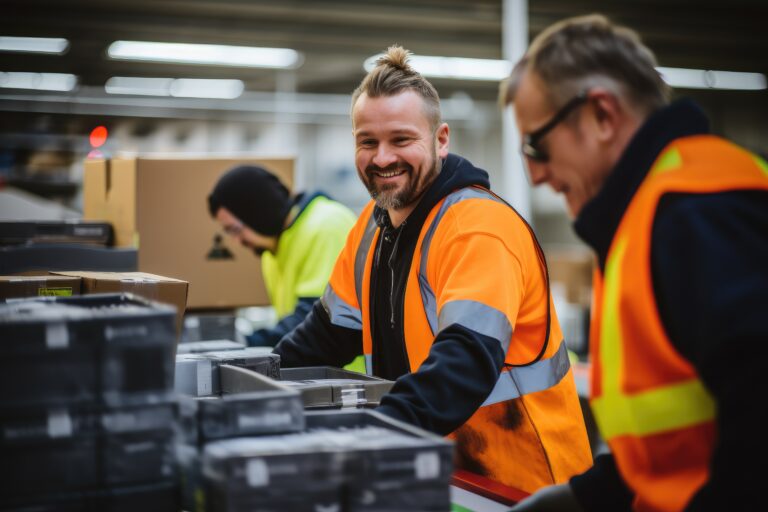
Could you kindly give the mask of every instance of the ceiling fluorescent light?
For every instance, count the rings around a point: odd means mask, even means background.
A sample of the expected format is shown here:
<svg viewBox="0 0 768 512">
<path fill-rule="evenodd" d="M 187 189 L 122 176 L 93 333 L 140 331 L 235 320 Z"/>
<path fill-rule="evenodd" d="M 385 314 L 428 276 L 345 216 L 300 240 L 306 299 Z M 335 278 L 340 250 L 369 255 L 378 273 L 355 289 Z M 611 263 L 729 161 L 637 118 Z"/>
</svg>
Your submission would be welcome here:
<svg viewBox="0 0 768 512">
<path fill-rule="evenodd" d="M 233 99 L 239 97 L 242 93 L 244 89 L 244 83 L 240 80 L 208 79 L 175 79 L 170 86 L 170 94 L 175 97 L 196 98 L 229 99 Z"/>
<path fill-rule="evenodd" d="M 424 76 L 431 77 L 455 79 L 497 81 L 508 77 L 511 71 L 511 64 L 505 60 L 479 59 L 412 55 L 409 60 L 412 67 Z M 658 67 L 657 69 L 667 83 L 672 87 L 739 90 L 762 90 L 768 88 L 768 83 L 764 74 L 754 73 L 719 71 L 676 68 Z M 365 60 L 364 69 L 369 72 L 375 67 L 376 61 L 385 54 L 377 54 Z"/>
<path fill-rule="evenodd" d="M 409 62 L 413 68 L 424 76 L 430 77 L 467 80 L 498 81 L 508 77 L 511 70 L 511 64 L 505 60 L 428 56 L 415 55 L 410 57 Z M 365 70 L 369 71 L 375 67 L 376 61 L 385 54 L 379 54 L 366 59 L 364 66 Z"/>
<path fill-rule="evenodd" d="M 279 68 L 284 69 L 295 68 L 301 65 L 302 57 L 300 53 L 291 49 L 201 44 L 171 43 L 131 41 L 115 41 L 108 48 L 109 58 L 121 60 L 129 60 L 222 66 L 270 68 Z"/>
<path fill-rule="evenodd" d="M 664 67 L 656 67 L 657 70 L 668 84 L 673 87 L 684 88 L 707 89 L 740 90 L 765 90 L 768 86 L 765 75 L 760 73 L 736 72 Z"/>
<path fill-rule="evenodd" d="M 155 78 L 133 77 L 110 77 L 105 84 L 105 91 L 109 94 L 140 95 L 157 96 L 170 96 L 170 88 L 173 78 Z"/>
<path fill-rule="evenodd" d="M 118 77 L 111 77 L 105 84 L 105 91 L 109 94 L 116 94 L 162 96 L 168 96 L 188 98 L 225 99 L 234 99 L 240 96 L 244 90 L 244 84 L 241 80 L 225 79 L 184 79 L 162 78 L 128 77 Z"/>
<path fill-rule="evenodd" d="M 0 36 L 0 51 L 11 52 L 39 53 L 52 54 L 62 54 L 66 52 L 69 47 L 68 39 L 58 38 L 17 37 Z"/>
<path fill-rule="evenodd" d="M 0 88 L 24 89 L 67 92 L 73 90 L 77 84 L 77 77 L 71 74 L 51 73 L 8 72 L 0 72 Z"/>
</svg>

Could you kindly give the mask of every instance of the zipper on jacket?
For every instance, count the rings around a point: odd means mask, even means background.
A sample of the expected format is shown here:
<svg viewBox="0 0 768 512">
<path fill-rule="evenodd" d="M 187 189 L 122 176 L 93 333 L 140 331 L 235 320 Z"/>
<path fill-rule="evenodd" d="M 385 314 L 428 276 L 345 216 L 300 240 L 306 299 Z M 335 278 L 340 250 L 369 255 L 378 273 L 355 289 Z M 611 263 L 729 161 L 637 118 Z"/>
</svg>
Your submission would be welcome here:
<svg viewBox="0 0 768 512">
<path fill-rule="evenodd" d="M 397 251 L 401 235 L 407 222 L 407 220 L 400 225 L 397 231 L 397 233 L 388 262 L 391 274 L 389 300 L 390 298 L 390 325 L 393 332 L 397 332 L 395 325 L 395 314 L 394 291 L 395 278 L 394 261 Z M 409 363 L 404 336 L 404 326 L 400 329 L 401 337 L 401 344 L 403 356 L 403 360 L 407 366 Z M 403 305 L 404 303 L 404 296 L 403 298 Z"/>
</svg>

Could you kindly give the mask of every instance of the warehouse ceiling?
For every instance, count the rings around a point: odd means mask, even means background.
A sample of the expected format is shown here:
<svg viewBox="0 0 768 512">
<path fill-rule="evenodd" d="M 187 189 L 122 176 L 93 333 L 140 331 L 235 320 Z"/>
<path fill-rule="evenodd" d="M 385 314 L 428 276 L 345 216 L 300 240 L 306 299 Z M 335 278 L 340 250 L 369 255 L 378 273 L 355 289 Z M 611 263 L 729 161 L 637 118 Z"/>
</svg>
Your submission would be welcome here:
<svg viewBox="0 0 768 512">
<path fill-rule="evenodd" d="M 362 60 L 397 42 L 419 54 L 501 59 L 502 33 L 502 0 L 278 0 L 135 0 L 67 1 L 15 0 L 1 2 L 0 36 L 64 37 L 70 41 L 70 50 L 63 56 L 23 55 L 0 52 L 0 71 L 22 71 L 71 73 L 77 75 L 81 86 L 101 87 L 110 76 L 217 78 L 243 79 L 247 91 L 272 91 L 295 86 L 299 92 L 348 94 L 363 76 Z M 667 66 L 768 73 L 768 31 L 765 27 L 768 5 L 764 0 L 696 1 L 653 0 L 529 0 L 529 35 L 533 37 L 552 22 L 572 15 L 599 12 L 636 29 L 656 54 L 660 65 Z M 304 64 L 293 73 L 270 70 L 113 61 L 105 55 L 109 43 L 122 40 L 208 43 L 292 48 L 304 53 Z M 461 90 L 478 99 L 494 99 L 496 83 L 434 79 L 442 96 Z"/>
</svg>

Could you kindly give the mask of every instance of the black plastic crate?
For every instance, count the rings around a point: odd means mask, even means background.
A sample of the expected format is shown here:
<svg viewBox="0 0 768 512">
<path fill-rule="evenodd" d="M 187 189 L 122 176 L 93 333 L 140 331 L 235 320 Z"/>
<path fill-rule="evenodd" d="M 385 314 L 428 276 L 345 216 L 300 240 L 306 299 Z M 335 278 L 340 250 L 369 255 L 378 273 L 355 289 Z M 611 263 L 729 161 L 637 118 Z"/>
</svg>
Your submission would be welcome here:
<svg viewBox="0 0 768 512">
<path fill-rule="evenodd" d="M 250 347 L 238 350 L 209 352 L 193 354 L 181 354 L 176 357 L 174 387 L 177 392 L 184 394 L 198 397 L 216 395 L 222 392 L 221 377 L 218 367 L 225 365 L 240 367 L 272 378 L 279 378 L 280 366 L 280 356 L 272 353 L 270 349 L 258 347 Z"/>
<path fill-rule="evenodd" d="M 206 484 L 206 496 L 214 512 L 233 510 L 244 504 L 259 504 L 258 511 L 285 510 L 285 502 L 279 501 L 289 495 L 304 510 L 314 510 L 315 491 L 319 489 L 331 493 L 336 485 L 343 498 L 343 506 L 335 510 L 448 510 L 450 506 L 450 477 L 452 473 L 452 444 L 443 438 L 391 419 L 370 410 L 340 410 L 306 412 L 306 432 L 297 435 L 234 439 L 208 444 L 203 453 L 202 471 Z"/>
<path fill-rule="evenodd" d="M 200 354 L 185 353 L 187 354 L 178 354 L 175 359 L 174 382 L 174 388 L 175 392 L 187 396 L 198 397 L 215 396 L 220 393 L 220 378 L 218 374 L 218 366 L 215 361 Z"/>
<path fill-rule="evenodd" d="M 79 221 L 8 221 L 0 222 L 0 246 L 9 245 L 27 245 L 41 243 L 51 244 L 56 243 L 68 243 L 89 244 L 103 246 L 112 246 L 114 238 L 112 225 L 104 222 L 77 220 Z"/>
<path fill-rule="evenodd" d="M 452 510 L 450 490 L 450 481 L 435 483 L 419 483 L 400 481 L 387 481 L 385 482 L 368 484 L 362 483 L 345 487 L 345 493 L 343 510 L 347 512 L 383 512 L 406 511 L 433 512 L 444 512 Z"/>
<path fill-rule="evenodd" d="M 209 512 L 240 512 L 244 511 L 253 512 L 341 512 L 343 508 L 343 489 L 339 486 L 334 484 L 320 485 L 309 485 L 304 482 L 297 482 L 294 488 L 272 487 L 259 494 L 247 493 L 228 493 L 217 487 L 207 487 L 205 495 L 205 509 Z"/>
<path fill-rule="evenodd" d="M 172 390 L 173 378 L 173 355 L 175 344 L 175 307 L 152 302 L 130 294 L 98 294 L 73 297 L 48 297 L 17 301 L 0 306 L 0 409 L 100 404 L 109 406 L 161 402 L 167 399 Z"/>
<path fill-rule="evenodd" d="M 108 489 L 92 491 L 46 495 L 37 494 L 28 498 L 0 504 L 0 510 L 13 510 L 17 512 L 167 512 L 176 512 L 179 508 L 179 497 L 178 484 L 174 479 L 145 485 L 112 487 Z"/>
<path fill-rule="evenodd" d="M 271 352 L 271 348 L 265 347 L 247 347 L 239 350 L 207 352 L 199 355 L 210 359 L 218 365 L 227 365 L 239 367 L 247 369 L 274 379 L 279 379 L 280 375 L 280 356 Z"/>
<path fill-rule="evenodd" d="M 302 395 L 306 408 L 368 407 L 377 405 L 383 396 L 390 390 L 394 383 L 387 380 L 347 370 L 331 367 L 305 367 L 301 368 L 281 368 L 280 373 L 280 378 L 283 383 L 298 390 Z"/>
<path fill-rule="evenodd" d="M 303 406 L 299 393 L 259 374 L 243 368 L 221 365 L 220 370 L 224 395 L 217 397 L 211 397 L 194 400 L 189 398 L 182 403 L 182 419 L 187 426 L 186 430 L 188 441 L 203 443 L 213 440 L 244 436 L 278 434 L 303 431 L 305 424 Z M 232 381 L 257 380 L 260 384 L 258 391 L 231 393 L 239 384 Z"/>
<path fill-rule="evenodd" d="M 0 503 L 13 499 L 22 500 L 45 494 L 80 492 L 117 486 L 169 480 L 175 476 L 174 449 L 177 413 L 177 404 L 172 403 L 115 408 L 64 408 L 39 411 L 28 410 L 23 413 L 0 417 L 0 452 L 2 459 L 0 466 L 0 481 L 2 485 Z"/>
<path fill-rule="evenodd" d="M 403 436 L 403 442 L 393 442 L 371 435 L 359 439 L 352 450 L 356 456 L 348 458 L 349 475 L 358 483 L 381 481 L 400 482 L 411 482 L 448 481 L 453 471 L 453 444 L 444 438 L 408 424 L 395 420 L 373 410 L 341 410 L 337 411 L 305 411 L 306 430 L 310 432 L 320 429 L 328 429 L 354 433 L 356 429 L 371 427 L 389 431 Z"/>
<path fill-rule="evenodd" d="M 179 343 L 177 350 L 177 354 L 181 354 L 200 353 L 218 351 L 216 352 L 235 350 L 242 350 L 245 346 L 237 342 L 225 339 L 219 340 L 211 340 L 187 342 Z"/>
<path fill-rule="evenodd" d="M 208 340 L 235 340 L 237 332 L 235 325 L 236 323 L 236 317 L 233 312 L 220 312 L 198 313 L 192 312 L 185 315 L 184 328 L 181 339 L 185 342 L 198 342 Z"/>
</svg>

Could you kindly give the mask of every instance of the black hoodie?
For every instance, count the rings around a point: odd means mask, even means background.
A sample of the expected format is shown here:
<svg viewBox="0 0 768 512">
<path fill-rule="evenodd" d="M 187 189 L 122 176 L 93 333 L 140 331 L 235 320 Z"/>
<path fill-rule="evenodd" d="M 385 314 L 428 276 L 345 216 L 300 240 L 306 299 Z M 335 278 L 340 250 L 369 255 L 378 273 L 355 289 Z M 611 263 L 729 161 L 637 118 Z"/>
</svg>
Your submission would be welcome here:
<svg viewBox="0 0 768 512">
<path fill-rule="evenodd" d="M 686 512 L 730 509 L 755 510 L 763 503 L 762 474 L 745 461 L 746 457 L 759 461 L 765 458 L 764 423 L 757 420 L 763 407 L 762 396 L 755 398 L 754 393 L 765 388 L 765 368 L 768 327 L 765 317 L 768 306 L 768 275 L 764 260 L 768 252 L 768 193 L 763 191 L 737 190 L 719 193 L 697 194 L 668 194 L 661 198 L 655 216 L 651 237 L 651 266 L 654 294 L 661 319 L 671 343 L 695 368 L 700 378 L 717 403 L 717 438 L 711 462 L 709 478 L 685 508 Z M 581 211 L 573 226 L 580 237 L 594 249 L 603 271 L 610 245 L 625 211 L 656 158 L 669 143 L 678 138 L 708 133 L 708 119 L 693 101 L 682 99 L 654 113 L 636 133 L 600 191 Z M 601 455 L 589 471 L 571 480 L 571 485 L 585 512 L 630 510 L 632 497 L 619 477 L 615 463 L 609 455 Z"/>
<path fill-rule="evenodd" d="M 386 210 L 374 207 L 374 217 L 382 231 L 376 244 L 370 290 L 373 371 L 375 375 L 397 381 L 391 392 L 382 399 L 379 411 L 437 433 L 448 434 L 463 424 L 474 412 L 493 388 L 505 356 L 498 342 L 460 326 L 455 326 L 438 334 L 427 359 L 416 373 L 411 373 L 404 340 L 404 300 L 406 284 L 418 238 L 428 214 L 444 197 L 458 189 L 474 185 L 490 188 L 489 175 L 458 155 L 449 154 L 443 162 L 440 172 L 406 220 L 397 229 L 393 228 Z M 362 352 L 362 332 L 333 325 L 319 300 L 303 323 L 283 338 L 275 350 L 281 357 L 281 364 L 286 367 L 319 364 L 342 366 Z M 452 385 L 461 385 L 462 394 L 444 393 Z"/>
</svg>

